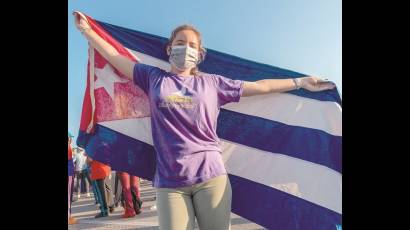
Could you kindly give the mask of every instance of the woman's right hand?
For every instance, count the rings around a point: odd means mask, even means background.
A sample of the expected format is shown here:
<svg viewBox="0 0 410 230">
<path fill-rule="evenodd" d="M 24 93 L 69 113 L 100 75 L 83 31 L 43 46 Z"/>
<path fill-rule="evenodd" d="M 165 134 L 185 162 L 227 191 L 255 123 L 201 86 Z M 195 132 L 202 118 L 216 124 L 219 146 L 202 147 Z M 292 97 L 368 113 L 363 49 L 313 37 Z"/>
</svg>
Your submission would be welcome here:
<svg viewBox="0 0 410 230">
<path fill-rule="evenodd" d="M 87 21 L 83 18 L 78 13 L 74 13 L 74 16 L 75 24 L 78 30 L 80 30 L 82 32 L 87 29 L 90 29 L 91 28 Z"/>
<path fill-rule="evenodd" d="M 119 54 L 119 52 L 109 43 L 92 30 L 91 26 L 88 22 L 86 18 L 81 16 L 80 12 L 74 12 L 75 25 L 80 32 L 84 34 L 90 45 L 95 49 L 115 68 L 120 72 L 126 76 L 129 80 L 133 81 L 133 72 L 136 62 L 131 60 L 129 58 Z"/>
</svg>

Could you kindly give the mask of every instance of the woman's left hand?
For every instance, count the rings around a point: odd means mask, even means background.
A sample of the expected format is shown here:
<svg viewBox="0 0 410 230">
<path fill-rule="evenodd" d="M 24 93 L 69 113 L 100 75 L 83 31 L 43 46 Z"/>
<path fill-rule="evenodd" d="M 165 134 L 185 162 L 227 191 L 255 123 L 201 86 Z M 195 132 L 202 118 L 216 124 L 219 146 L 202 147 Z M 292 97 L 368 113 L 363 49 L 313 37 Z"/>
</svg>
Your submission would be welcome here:
<svg viewBox="0 0 410 230">
<path fill-rule="evenodd" d="M 335 84 L 329 81 L 321 79 L 317 77 L 311 76 L 307 76 L 309 77 L 303 77 L 298 79 L 299 81 L 300 87 L 310 91 L 315 92 L 332 89 L 335 88 Z"/>
</svg>

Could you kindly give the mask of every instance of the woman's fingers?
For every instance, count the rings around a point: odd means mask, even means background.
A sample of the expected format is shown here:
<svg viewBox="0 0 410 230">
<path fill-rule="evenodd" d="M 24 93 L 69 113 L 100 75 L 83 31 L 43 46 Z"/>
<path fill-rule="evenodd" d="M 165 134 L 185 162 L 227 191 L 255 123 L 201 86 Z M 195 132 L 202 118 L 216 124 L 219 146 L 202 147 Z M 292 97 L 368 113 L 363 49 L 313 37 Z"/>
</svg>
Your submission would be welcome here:
<svg viewBox="0 0 410 230">
<path fill-rule="evenodd" d="M 78 29 L 80 25 L 80 16 L 77 14 L 73 13 L 74 15 L 75 24 Z"/>
<path fill-rule="evenodd" d="M 86 20 L 82 17 L 81 16 L 81 15 L 75 12 L 73 12 L 73 14 L 75 18 L 75 24 L 78 29 L 90 28 L 90 26 Z"/>
<path fill-rule="evenodd" d="M 319 83 L 315 84 L 315 89 L 316 87 L 319 91 L 323 90 L 327 90 L 335 88 L 335 85 L 333 83 L 329 82 L 317 82 Z"/>
<path fill-rule="evenodd" d="M 316 77 L 312 76 L 307 79 L 307 86 L 306 88 L 311 91 L 320 91 L 327 90 L 335 88 L 335 84 L 334 83 L 327 80 L 328 79 L 323 79 Z"/>
</svg>

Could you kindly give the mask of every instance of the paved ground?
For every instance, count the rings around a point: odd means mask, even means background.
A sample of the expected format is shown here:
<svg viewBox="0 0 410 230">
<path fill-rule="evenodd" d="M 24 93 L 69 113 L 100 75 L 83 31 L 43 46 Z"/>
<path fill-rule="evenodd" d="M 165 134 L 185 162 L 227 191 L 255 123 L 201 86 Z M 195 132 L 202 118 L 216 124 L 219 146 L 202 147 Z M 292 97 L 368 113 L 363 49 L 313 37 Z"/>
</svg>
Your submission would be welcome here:
<svg viewBox="0 0 410 230">
<path fill-rule="evenodd" d="M 155 205 L 155 192 L 150 181 L 141 181 L 141 197 L 143 201 L 142 213 L 133 218 L 123 219 L 120 217 L 123 212 L 123 208 L 120 206 L 108 217 L 96 219 L 94 217 L 98 212 L 98 206 L 94 204 L 94 197 L 86 198 L 84 193 L 81 198 L 72 204 L 72 216 L 76 218 L 79 223 L 75 225 L 71 225 L 67 228 L 70 230 L 80 229 L 95 230 L 104 230 L 113 229 L 117 230 L 134 229 L 142 229 L 146 230 L 150 229 L 159 229 L 158 224 L 157 214 L 156 210 L 152 210 L 151 207 Z M 232 230 L 259 230 L 264 228 L 232 213 L 231 218 Z"/>
</svg>

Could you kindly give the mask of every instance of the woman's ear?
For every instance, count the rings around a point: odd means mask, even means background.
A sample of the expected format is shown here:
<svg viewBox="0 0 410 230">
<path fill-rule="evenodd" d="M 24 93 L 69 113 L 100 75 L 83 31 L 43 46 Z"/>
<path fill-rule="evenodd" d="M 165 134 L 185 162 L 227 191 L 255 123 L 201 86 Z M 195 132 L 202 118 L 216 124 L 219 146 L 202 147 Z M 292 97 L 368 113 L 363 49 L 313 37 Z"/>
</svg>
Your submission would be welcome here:
<svg viewBox="0 0 410 230">
<path fill-rule="evenodd" d="M 171 53 L 171 49 L 170 45 L 167 45 L 166 50 L 167 55 L 170 56 Z"/>
</svg>

